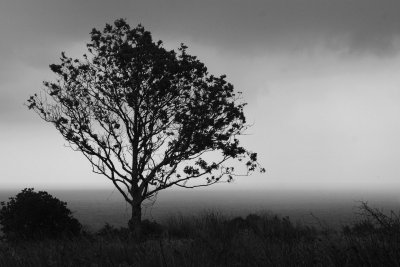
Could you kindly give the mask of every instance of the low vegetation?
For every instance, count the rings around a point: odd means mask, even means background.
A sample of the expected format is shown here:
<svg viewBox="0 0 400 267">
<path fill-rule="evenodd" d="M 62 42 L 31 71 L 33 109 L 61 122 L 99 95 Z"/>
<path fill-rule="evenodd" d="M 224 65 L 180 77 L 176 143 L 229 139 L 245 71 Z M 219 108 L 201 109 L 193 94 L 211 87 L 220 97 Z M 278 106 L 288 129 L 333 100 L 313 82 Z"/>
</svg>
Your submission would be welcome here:
<svg viewBox="0 0 400 267">
<path fill-rule="evenodd" d="M 10 198 L 8 202 L 0 202 L 0 220 L 1 230 L 6 240 L 13 241 L 35 239 L 54 238 L 58 238 L 77 235 L 80 234 L 82 226 L 77 219 L 73 218 L 72 213 L 67 207 L 67 203 L 59 200 L 48 193 L 44 191 L 35 192 L 33 188 L 26 188 L 15 196 Z"/>
<path fill-rule="evenodd" d="M 142 240 L 134 239 L 125 228 L 118 229 L 108 224 L 94 234 L 83 230 L 79 236 L 36 240 L 24 240 L 17 242 L 4 241 L 0 245 L 0 266 L 201 266 L 345 266 L 400 266 L 400 216 L 393 212 L 386 214 L 363 203 L 360 207 L 361 216 L 357 222 L 337 230 L 311 227 L 290 221 L 288 217 L 280 217 L 269 214 L 252 214 L 245 217 L 228 218 L 216 212 L 207 212 L 196 217 L 172 217 L 160 224 L 146 220 L 142 222 Z"/>
</svg>

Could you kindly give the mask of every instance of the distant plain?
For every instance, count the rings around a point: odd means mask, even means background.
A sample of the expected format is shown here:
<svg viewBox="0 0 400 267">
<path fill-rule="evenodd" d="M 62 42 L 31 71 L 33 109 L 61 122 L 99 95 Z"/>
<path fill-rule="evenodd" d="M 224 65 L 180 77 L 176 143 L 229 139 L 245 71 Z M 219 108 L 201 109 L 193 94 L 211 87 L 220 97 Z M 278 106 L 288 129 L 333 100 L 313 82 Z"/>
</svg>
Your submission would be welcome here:
<svg viewBox="0 0 400 267">
<path fill-rule="evenodd" d="M 391 210 L 398 212 L 400 207 L 400 198 L 395 191 L 379 192 L 355 190 L 338 191 L 332 190 L 284 190 L 265 190 L 261 191 L 251 190 L 208 190 L 167 190 L 159 194 L 154 204 L 146 202 L 144 210 L 144 218 L 161 222 L 173 216 L 199 216 L 203 212 L 211 210 L 220 212 L 223 216 L 246 216 L 251 213 L 270 213 L 288 217 L 294 222 L 300 222 L 310 225 L 337 228 L 344 224 L 350 223 L 357 218 L 361 201 L 367 201 L 369 205 L 387 212 Z M 128 206 L 117 191 L 111 188 L 107 190 L 45 190 L 54 196 L 67 203 L 69 208 L 74 212 L 74 216 L 84 225 L 91 230 L 97 230 L 108 223 L 117 227 L 125 227 L 129 218 L 130 211 Z M 1 190 L 0 195 L 0 201 L 7 201 L 9 197 L 14 196 L 21 190 Z"/>
</svg>

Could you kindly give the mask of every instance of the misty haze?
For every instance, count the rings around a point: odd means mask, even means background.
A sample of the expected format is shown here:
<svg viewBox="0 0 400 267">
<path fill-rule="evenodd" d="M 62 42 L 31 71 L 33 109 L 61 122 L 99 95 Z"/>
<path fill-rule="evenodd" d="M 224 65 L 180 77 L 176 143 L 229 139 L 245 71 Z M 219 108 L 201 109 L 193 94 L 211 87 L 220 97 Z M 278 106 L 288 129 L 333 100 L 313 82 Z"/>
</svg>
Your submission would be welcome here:
<svg viewBox="0 0 400 267">
<path fill-rule="evenodd" d="M 247 191 L 249 190 L 211 190 L 213 189 L 192 191 L 182 190 L 172 190 L 161 193 L 155 203 L 145 203 L 144 218 L 163 222 L 173 216 L 197 216 L 210 210 L 219 212 L 230 217 L 241 216 L 246 216 L 251 213 L 263 213 L 267 212 L 284 216 L 288 216 L 295 222 L 300 222 L 320 227 L 320 222 L 334 228 L 338 228 L 358 218 L 360 201 L 368 201 L 371 206 L 381 208 L 387 211 L 393 210 L 397 212 L 399 201 L 397 191 L 374 192 L 370 190 L 349 191 L 343 190 L 321 191 L 286 189 L 272 189 Z M 116 190 L 63 190 L 55 189 L 50 191 L 55 196 L 67 202 L 76 217 L 85 225 L 94 230 L 98 230 L 107 223 L 120 227 L 124 227 L 130 215 L 130 209 Z M 0 201 L 5 201 L 8 197 L 16 195 L 16 190 L 0 191 Z"/>
</svg>

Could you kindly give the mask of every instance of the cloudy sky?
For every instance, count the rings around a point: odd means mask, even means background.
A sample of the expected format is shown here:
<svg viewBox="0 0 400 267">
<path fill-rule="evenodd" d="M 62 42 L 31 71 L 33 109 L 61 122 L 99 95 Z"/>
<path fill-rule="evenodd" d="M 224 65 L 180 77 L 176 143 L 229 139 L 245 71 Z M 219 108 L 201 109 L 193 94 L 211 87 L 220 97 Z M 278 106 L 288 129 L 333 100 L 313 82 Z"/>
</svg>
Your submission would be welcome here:
<svg viewBox="0 0 400 267">
<path fill-rule="evenodd" d="M 253 126 L 242 140 L 250 149 L 258 152 L 262 164 L 267 170 L 266 174 L 238 179 L 231 188 L 310 188 L 318 190 L 322 188 L 362 188 L 379 190 L 400 188 L 400 0 L 267 0 L 245 1 L 238 0 L 202 1 L 173 0 L 141 1 L 116 0 L 112 1 L 92 0 L 3 0 L 0 4 L 0 163 L 1 168 L 0 187 L 78 187 L 112 186 L 102 177 L 91 173 L 90 165 L 83 156 L 64 147 L 65 142 L 54 128 L 40 120 L 38 116 L 23 105 L 30 95 L 41 90 L 42 81 L 52 77 L 48 64 L 57 63 L 62 50 L 75 57 L 81 57 L 89 40 L 89 33 L 93 27 L 100 28 L 118 18 L 126 18 L 131 25 L 143 24 L 156 40 L 161 39 L 169 49 L 177 48 L 182 41 L 189 47 L 189 52 L 202 60 L 213 74 L 225 74 L 238 91 L 242 91 L 248 105 L 245 111 Z"/>
</svg>

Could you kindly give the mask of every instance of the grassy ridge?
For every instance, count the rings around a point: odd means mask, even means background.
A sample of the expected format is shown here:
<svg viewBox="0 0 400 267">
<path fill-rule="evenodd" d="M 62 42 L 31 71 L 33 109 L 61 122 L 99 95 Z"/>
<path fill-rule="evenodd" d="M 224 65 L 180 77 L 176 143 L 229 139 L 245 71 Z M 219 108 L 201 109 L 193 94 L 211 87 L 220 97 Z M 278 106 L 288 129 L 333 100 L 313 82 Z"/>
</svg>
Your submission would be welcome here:
<svg viewBox="0 0 400 267">
<path fill-rule="evenodd" d="M 209 212 L 197 217 L 172 217 L 161 225 L 154 222 L 143 221 L 143 238 L 140 242 L 132 239 L 126 229 L 116 229 L 108 224 L 96 233 L 85 233 L 75 239 L 49 240 L 13 243 L 1 243 L 0 248 L 0 266 L 211 266 L 400 266 L 400 219 L 395 213 L 386 214 L 363 203 L 361 207 L 362 216 L 358 222 L 352 225 L 344 226 L 338 231 L 325 228 L 319 229 L 291 222 L 288 218 L 283 218 L 269 214 L 252 214 L 246 217 L 227 218 L 215 212 Z"/>
</svg>

